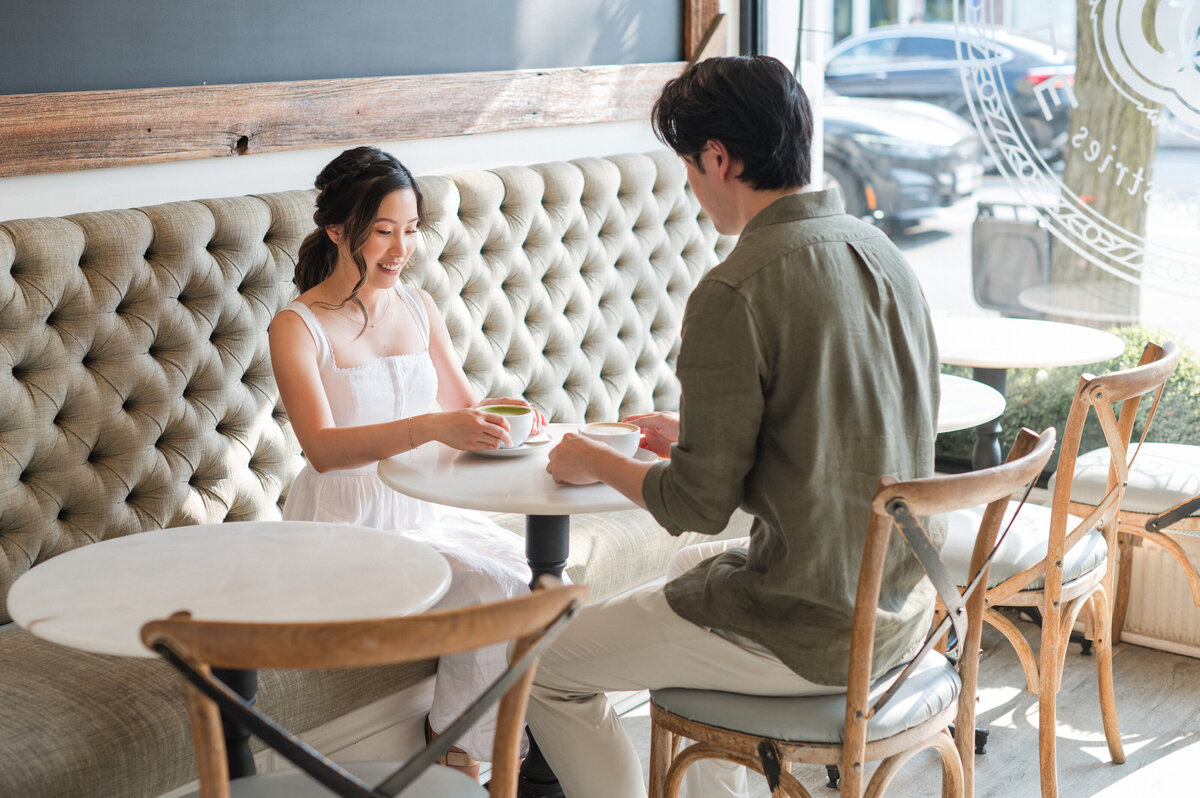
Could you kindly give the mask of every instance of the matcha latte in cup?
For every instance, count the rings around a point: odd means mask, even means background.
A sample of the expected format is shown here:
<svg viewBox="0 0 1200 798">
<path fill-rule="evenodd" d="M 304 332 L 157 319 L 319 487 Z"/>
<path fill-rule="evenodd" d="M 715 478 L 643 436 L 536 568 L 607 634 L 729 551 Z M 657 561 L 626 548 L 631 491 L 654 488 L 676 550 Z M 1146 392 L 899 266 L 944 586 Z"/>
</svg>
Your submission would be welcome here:
<svg viewBox="0 0 1200 798">
<path fill-rule="evenodd" d="M 501 448 L 516 448 L 524 444 L 530 434 L 534 418 L 533 408 L 526 406 L 497 404 L 480 406 L 480 409 L 503 417 L 508 424 L 510 437 L 512 441 L 512 447 L 501 444 Z"/>
<path fill-rule="evenodd" d="M 578 429 L 581 435 L 605 444 L 627 457 L 633 457 L 639 448 L 641 436 L 641 430 L 637 425 L 621 422 L 597 422 L 583 425 Z"/>
</svg>

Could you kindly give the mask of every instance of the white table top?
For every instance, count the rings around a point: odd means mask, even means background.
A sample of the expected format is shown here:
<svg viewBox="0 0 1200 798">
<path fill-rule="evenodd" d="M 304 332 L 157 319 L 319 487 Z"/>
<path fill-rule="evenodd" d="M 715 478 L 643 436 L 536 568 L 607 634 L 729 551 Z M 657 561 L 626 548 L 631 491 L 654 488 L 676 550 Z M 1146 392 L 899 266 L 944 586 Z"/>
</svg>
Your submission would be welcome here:
<svg viewBox="0 0 1200 798">
<path fill-rule="evenodd" d="M 1113 285 L 1096 282 L 1074 282 L 1032 286 L 1021 291 L 1017 302 L 1033 311 L 1051 316 L 1110 324 L 1127 324 L 1136 320 L 1132 310 L 1115 308 L 1112 298 Z"/>
<path fill-rule="evenodd" d="M 431 607 L 449 588 L 450 570 L 445 558 L 428 546 L 394 533 L 351 526 L 301 522 L 245 522 L 180 527 L 133 534 L 80 547 L 35 566 L 17 580 L 8 595 L 8 608 L 16 623 L 38 636 L 63 645 L 99 653 L 144 657 L 157 656 L 142 645 L 138 634 L 145 622 L 188 609 L 196 619 L 269 622 L 350 620 L 408 615 Z"/>
<path fill-rule="evenodd" d="M 1087 327 L 1058 322 L 997 317 L 935 317 L 933 321 L 941 363 L 979 368 L 1005 369 L 1010 368 L 1042 368 L 1090 364 L 1117 357 L 1124 349 L 1124 341 L 1110 333 Z"/>
<path fill-rule="evenodd" d="M 992 420 L 1002 415 L 1006 405 L 1005 397 L 993 388 L 977 381 L 942 373 L 940 377 L 941 388 L 937 432 L 942 433 L 974 427 Z"/>
<path fill-rule="evenodd" d="M 505 457 L 489 457 L 455 450 L 438 443 L 425 444 L 409 455 L 381 461 L 377 471 L 383 482 L 401 493 L 431 502 L 469 509 L 537 515 L 565 515 L 633 509 L 636 505 L 614 489 L 606 485 L 566 486 L 556 484 L 546 471 L 548 453 L 564 434 L 578 429 L 576 424 L 549 424 L 547 431 L 549 440 L 527 456 Z"/>
<path fill-rule="evenodd" d="M 546 470 L 549 452 L 565 433 L 575 431 L 577 424 L 549 424 L 545 441 L 525 456 L 488 456 L 458 451 L 439 443 L 424 444 L 417 451 L 379 462 L 378 473 L 383 482 L 399 492 L 423 500 L 466 509 L 534 515 L 568 515 L 634 509 L 636 505 L 608 485 L 565 486 L 555 483 Z M 990 420 L 1004 413 L 1005 400 L 996 390 L 975 381 L 941 374 L 941 405 L 939 409 L 938 432 L 967 428 Z M 654 457 L 640 449 L 638 457 Z"/>
</svg>

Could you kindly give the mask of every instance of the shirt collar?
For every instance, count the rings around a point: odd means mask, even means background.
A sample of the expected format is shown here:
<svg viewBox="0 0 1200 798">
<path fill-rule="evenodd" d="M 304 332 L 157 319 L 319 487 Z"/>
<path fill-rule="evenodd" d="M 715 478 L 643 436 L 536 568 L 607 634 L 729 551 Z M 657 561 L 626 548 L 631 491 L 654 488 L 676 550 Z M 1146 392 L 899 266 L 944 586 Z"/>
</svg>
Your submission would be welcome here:
<svg viewBox="0 0 1200 798">
<path fill-rule="evenodd" d="M 844 206 L 840 195 L 831 189 L 822 191 L 804 191 L 799 193 L 786 195 L 775 200 L 751 219 L 742 231 L 742 235 L 770 225 L 807 219 L 844 214 Z"/>
</svg>

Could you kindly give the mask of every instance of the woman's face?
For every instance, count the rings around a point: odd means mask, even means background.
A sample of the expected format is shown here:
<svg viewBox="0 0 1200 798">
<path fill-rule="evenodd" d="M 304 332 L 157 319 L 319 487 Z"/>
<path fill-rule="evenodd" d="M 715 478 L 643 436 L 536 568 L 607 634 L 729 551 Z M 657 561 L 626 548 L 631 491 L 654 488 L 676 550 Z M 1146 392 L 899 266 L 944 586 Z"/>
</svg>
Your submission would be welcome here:
<svg viewBox="0 0 1200 798">
<path fill-rule="evenodd" d="M 386 195 L 380 205 L 360 253 L 366 266 L 366 285 L 378 288 L 392 288 L 414 250 L 417 242 L 419 220 L 415 193 L 410 189 L 400 189 Z M 342 262 L 357 273 L 349 252 L 349 244 L 339 232 L 338 244 Z"/>
</svg>

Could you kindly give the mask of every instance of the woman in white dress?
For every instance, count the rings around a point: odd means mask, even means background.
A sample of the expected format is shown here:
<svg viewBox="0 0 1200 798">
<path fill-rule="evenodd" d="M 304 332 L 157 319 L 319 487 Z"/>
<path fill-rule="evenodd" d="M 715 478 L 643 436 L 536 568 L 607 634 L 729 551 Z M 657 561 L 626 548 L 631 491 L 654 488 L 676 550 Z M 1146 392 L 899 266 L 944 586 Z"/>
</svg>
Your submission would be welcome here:
<svg viewBox="0 0 1200 798">
<path fill-rule="evenodd" d="M 488 449 L 510 444 L 505 417 L 487 412 L 473 392 L 453 350 L 444 321 L 427 292 L 398 282 L 399 275 L 417 244 L 422 199 L 411 173 L 394 156 L 361 146 L 338 155 L 317 177 L 316 228 L 302 243 L 294 278 L 301 295 L 275 317 L 268 331 L 273 370 L 289 419 L 308 462 L 289 490 L 283 515 L 287 519 L 345 523 L 391 530 L 428 542 L 448 557 L 453 584 L 439 608 L 500 600 L 526 592 L 530 576 L 521 539 L 475 513 L 437 506 L 396 493 L 377 479 L 376 463 L 435 440 L 461 450 Z M 441 658 L 426 734 L 446 728 L 506 667 L 504 645 Z M 477 777 L 478 759 L 490 756 L 494 711 L 463 737 L 446 762 Z M 524 400 L 498 399 L 489 401 L 526 404 Z"/>
</svg>

